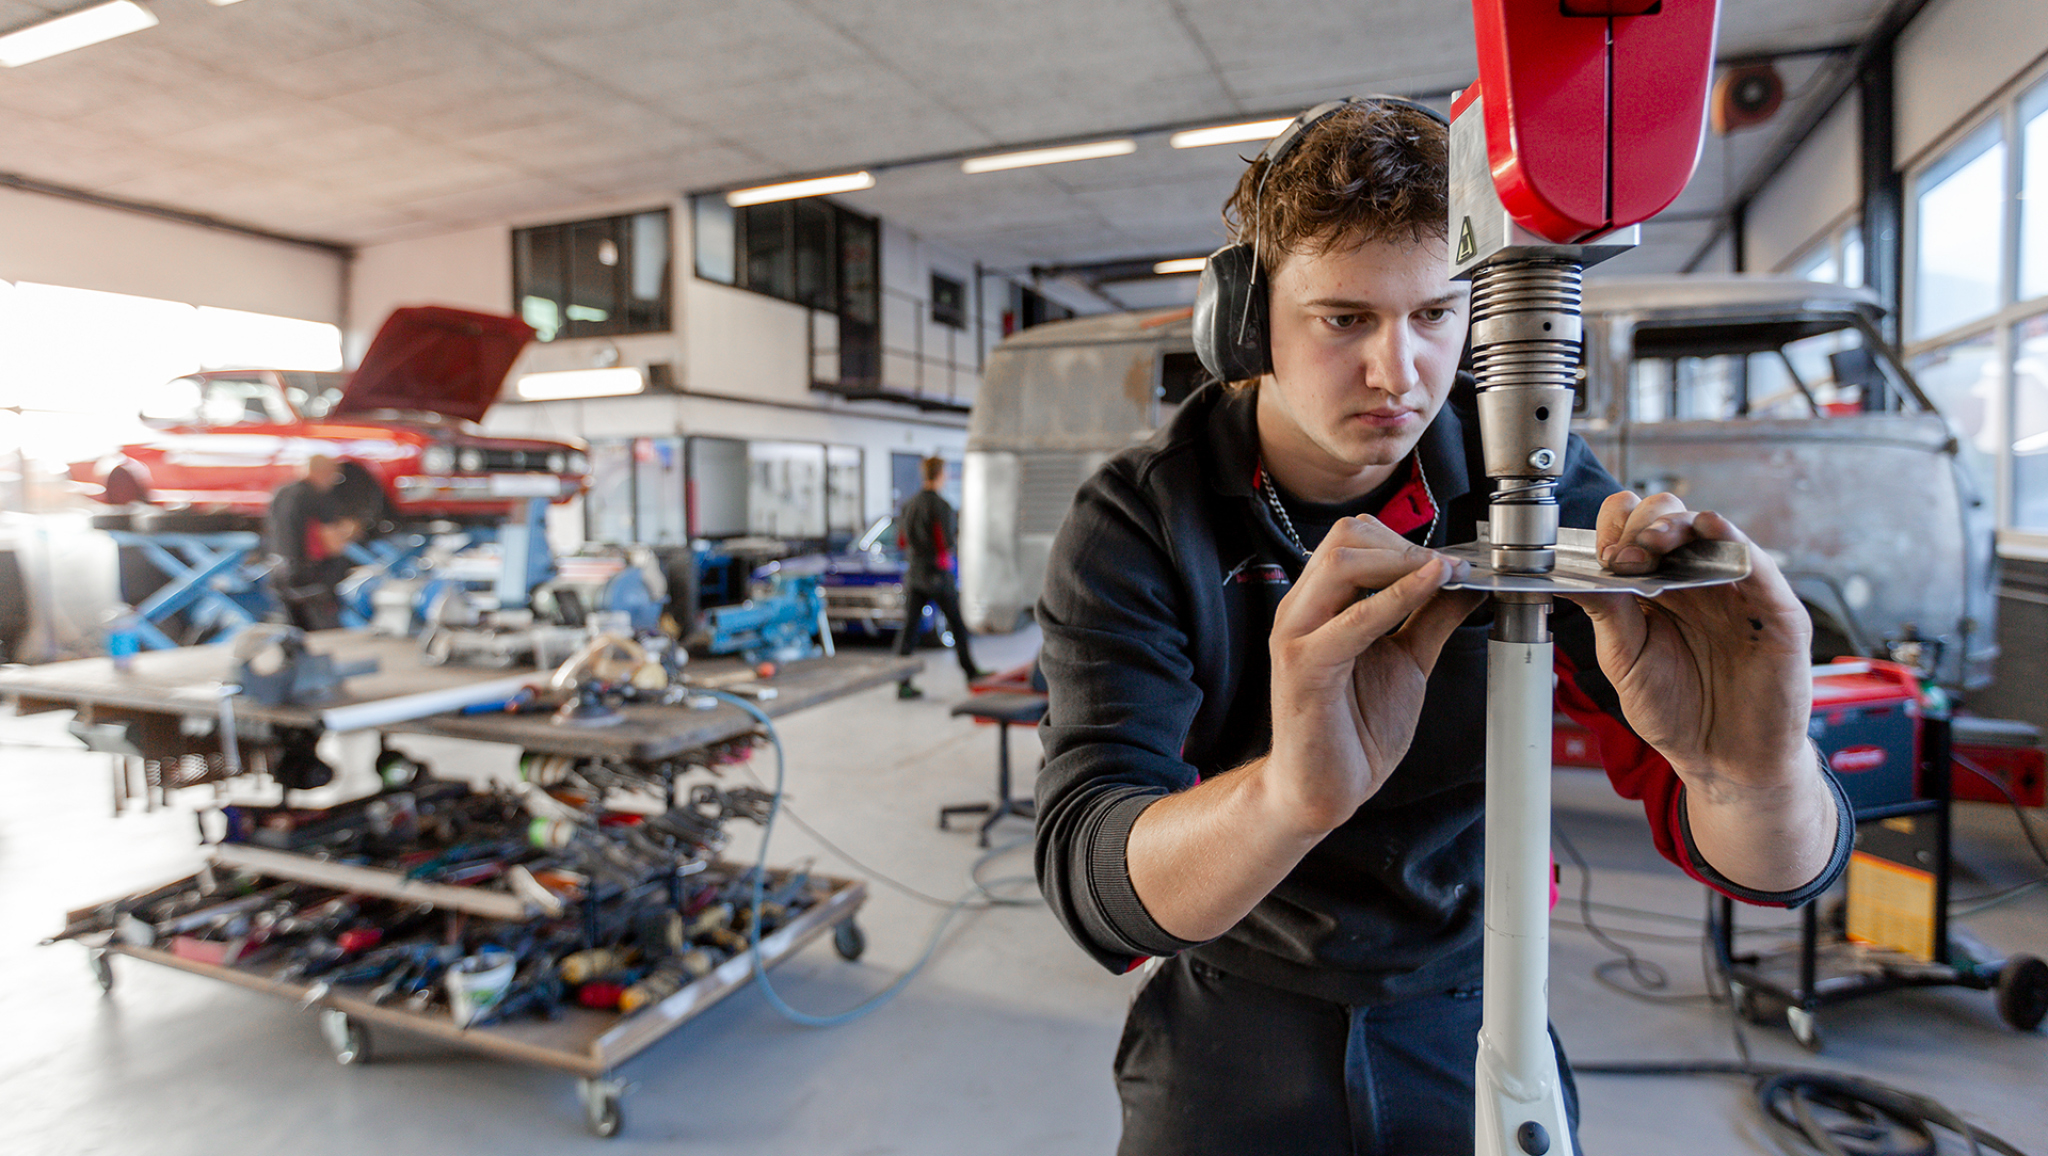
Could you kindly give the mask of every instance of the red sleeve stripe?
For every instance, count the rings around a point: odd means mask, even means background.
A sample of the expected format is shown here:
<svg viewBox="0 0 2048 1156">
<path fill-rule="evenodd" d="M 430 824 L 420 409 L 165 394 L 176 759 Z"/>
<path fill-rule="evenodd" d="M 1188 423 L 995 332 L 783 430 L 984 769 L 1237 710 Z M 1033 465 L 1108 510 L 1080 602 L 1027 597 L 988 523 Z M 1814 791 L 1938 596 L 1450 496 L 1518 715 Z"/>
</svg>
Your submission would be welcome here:
<svg viewBox="0 0 2048 1156">
<path fill-rule="evenodd" d="M 1656 850 L 1690 877 L 1720 891 L 1698 868 L 1684 849 L 1678 807 L 1683 785 L 1665 758 L 1617 718 L 1598 708 L 1577 681 L 1577 668 L 1562 649 L 1554 648 L 1556 674 L 1555 706 L 1596 736 L 1603 766 L 1618 795 L 1642 802 L 1650 823 Z"/>
</svg>

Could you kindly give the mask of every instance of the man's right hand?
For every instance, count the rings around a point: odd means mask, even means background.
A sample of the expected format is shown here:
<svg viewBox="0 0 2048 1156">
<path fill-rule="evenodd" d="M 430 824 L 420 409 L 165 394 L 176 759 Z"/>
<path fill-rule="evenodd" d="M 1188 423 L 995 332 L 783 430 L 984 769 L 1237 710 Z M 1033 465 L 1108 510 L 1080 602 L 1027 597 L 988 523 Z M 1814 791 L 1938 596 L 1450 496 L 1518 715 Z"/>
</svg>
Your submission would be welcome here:
<svg viewBox="0 0 2048 1156">
<path fill-rule="evenodd" d="M 1224 933 L 1266 896 L 1327 833 L 1342 823 L 1383 784 L 1411 743 L 1429 675 L 1446 639 L 1483 598 L 1474 592 L 1440 593 L 1458 563 L 1408 542 L 1370 517 L 1343 519 L 1330 531 L 1278 608 L 1271 636 L 1273 740 L 1267 755 L 1150 804 L 1135 819 L 1126 850 L 1132 887 L 1158 925 L 1176 938 L 1199 943 Z"/>
<path fill-rule="evenodd" d="M 1262 770 L 1281 820 L 1317 836 L 1337 827 L 1378 790 L 1406 752 L 1414 734 L 1428 678 L 1447 638 L 1484 598 L 1475 592 L 1442 593 L 1439 588 L 1467 565 L 1411 543 L 1369 516 L 1341 519 L 1329 532 L 1276 612 L 1271 639 L 1273 743 Z"/>
</svg>

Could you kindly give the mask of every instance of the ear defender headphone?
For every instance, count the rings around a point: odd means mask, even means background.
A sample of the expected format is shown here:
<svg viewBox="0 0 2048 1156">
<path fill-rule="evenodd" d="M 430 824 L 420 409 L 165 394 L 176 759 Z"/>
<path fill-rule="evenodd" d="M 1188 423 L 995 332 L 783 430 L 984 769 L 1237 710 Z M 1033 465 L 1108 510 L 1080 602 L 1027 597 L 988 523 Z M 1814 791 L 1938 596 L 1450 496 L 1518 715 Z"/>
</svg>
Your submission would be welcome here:
<svg viewBox="0 0 2048 1156">
<path fill-rule="evenodd" d="M 1413 109 L 1448 127 L 1448 119 L 1434 108 L 1404 98 L 1378 95 L 1329 101 L 1303 112 L 1269 142 L 1253 163 L 1264 162 L 1252 214 L 1254 239 L 1222 246 L 1209 256 L 1201 274 L 1193 314 L 1193 341 L 1198 358 L 1208 372 L 1223 382 L 1253 379 L 1271 372 L 1268 285 L 1258 255 L 1264 184 L 1269 174 L 1310 130 L 1326 119 L 1352 105 L 1394 105 Z"/>
</svg>

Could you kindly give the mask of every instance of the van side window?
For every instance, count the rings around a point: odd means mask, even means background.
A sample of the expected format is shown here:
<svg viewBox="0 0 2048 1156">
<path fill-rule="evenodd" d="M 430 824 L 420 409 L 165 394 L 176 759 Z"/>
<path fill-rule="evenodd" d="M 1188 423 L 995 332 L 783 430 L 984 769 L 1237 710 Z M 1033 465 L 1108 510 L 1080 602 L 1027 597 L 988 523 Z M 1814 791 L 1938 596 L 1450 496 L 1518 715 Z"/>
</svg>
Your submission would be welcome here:
<svg viewBox="0 0 2048 1156">
<path fill-rule="evenodd" d="M 1866 333 L 1847 317 L 1641 328 L 1635 333 L 1635 354 L 1628 380 L 1630 418 L 1637 422 L 1807 419 L 1915 408 L 1895 380 L 1893 364 L 1869 345 Z"/>
</svg>

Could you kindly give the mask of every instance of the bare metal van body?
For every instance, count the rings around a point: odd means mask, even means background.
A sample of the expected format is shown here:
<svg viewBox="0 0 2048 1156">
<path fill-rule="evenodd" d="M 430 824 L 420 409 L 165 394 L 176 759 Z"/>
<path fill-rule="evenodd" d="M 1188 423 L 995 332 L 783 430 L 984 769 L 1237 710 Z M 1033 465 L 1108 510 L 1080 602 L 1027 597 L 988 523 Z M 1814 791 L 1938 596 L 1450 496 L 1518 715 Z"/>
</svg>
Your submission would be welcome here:
<svg viewBox="0 0 2048 1156">
<path fill-rule="evenodd" d="M 1992 513 L 1986 492 L 1960 457 L 1956 434 L 1878 337 L 1879 308 L 1864 290 L 1779 278 L 1610 278 L 1586 285 L 1585 371 L 1573 423 L 1616 477 L 1640 491 L 1672 490 L 1693 508 L 1723 511 L 1769 549 L 1815 618 L 1817 655 L 1885 655 L 1916 639 L 1927 667 L 1948 687 L 1976 687 L 1988 682 L 1996 652 Z M 1080 482 L 1113 452 L 1156 431 L 1198 379 L 1185 310 L 1090 317 L 1036 327 L 1009 339 L 992 354 L 972 418 L 965 462 L 961 568 L 963 609 L 975 630 L 1010 630 L 1037 600 L 1053 536 Z"/>
</svg>

